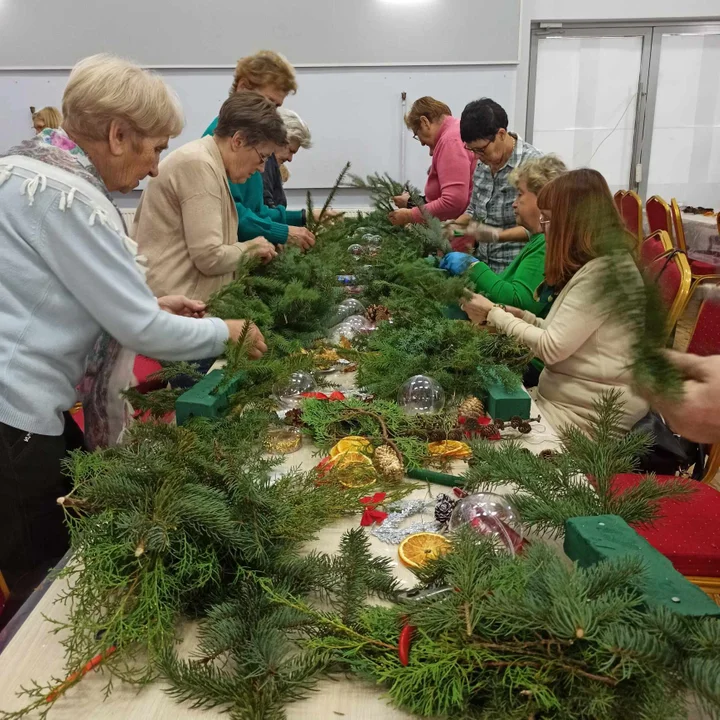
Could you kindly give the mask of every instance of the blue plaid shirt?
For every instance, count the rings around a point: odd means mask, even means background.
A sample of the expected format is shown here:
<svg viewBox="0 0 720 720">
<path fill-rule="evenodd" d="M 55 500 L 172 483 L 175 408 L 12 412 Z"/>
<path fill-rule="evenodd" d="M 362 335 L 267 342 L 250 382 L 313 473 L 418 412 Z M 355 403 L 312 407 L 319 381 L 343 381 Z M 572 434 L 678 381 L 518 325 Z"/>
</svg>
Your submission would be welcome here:
<svg viewBox="0 0 720 720">
<path fill-rule="evenodd" d="M 517 223 L 512 205 L 516 199 L 517 191 L 509 182 L 509 176 L 512 170 L 528 160 L 542 156 L 542 153 L 515 134 L 510 133 L 517 141 L 512 154 L 504 167 L 493 176 L 490 167 L 478 161 L 473 178 L 473 191 L 467 212 L 476 220 L 485 224 L 503 229 L 516 227 Z M 523 248 L 526 243 L 518 242 L 502 242 L 500 243 L 480 243 L 475 252 L 475 256 L 486 263 L 493 272 L 502 273 Z"/>
</svg>

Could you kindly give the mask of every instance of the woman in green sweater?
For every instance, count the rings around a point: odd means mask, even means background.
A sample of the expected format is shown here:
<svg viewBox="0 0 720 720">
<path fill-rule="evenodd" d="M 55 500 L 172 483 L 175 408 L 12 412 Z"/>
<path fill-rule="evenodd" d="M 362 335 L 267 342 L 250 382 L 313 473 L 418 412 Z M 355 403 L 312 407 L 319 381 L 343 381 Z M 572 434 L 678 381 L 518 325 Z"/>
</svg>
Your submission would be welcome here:
<svg viewBox="0 0 720 720">
<path fill-rule="evenodd" d="M 568 170 L 563 162 L 553 154 L 526 161 L 512 172 L 509 180 L 519 191 L 513 206 L 518 224 L 526 229 L 529 241 L 521 252 L 504 271 L 498 274 L 492 271 L 487 264 L 466 253 L 452 252 L 443 258 L 439 266 L 455 276 L 466 272 L 476 291 L 495 303 L 508 305 L 529 311 L 540 317 L 544 317 L 550 309 L 551 293 L 543 288 L 545 261 L 545 238 L 540 222 L 540 212 L 537 205 L 537 196 L 546 184 Z"/>
</svg>

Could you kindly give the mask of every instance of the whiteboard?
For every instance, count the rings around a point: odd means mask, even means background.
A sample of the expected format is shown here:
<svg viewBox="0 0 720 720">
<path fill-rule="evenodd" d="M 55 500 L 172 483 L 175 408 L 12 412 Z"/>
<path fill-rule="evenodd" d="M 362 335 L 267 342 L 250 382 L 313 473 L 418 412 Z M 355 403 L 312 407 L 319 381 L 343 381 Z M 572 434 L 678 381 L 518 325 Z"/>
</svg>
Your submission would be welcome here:
<svg viewBox="0 0 720 720">
<path fill-rule="evenodd" d="M 287 100 L 286 106 L 297 111 L 308 124 L 313 135 L 313 148 L 299 152 L 290 166 L 291 178 L 287 189 L 321 189 L 330 187 L 344 164 L 351 160 L 353 173 L 365 175 L 375 172 L 387 172 L 396 179 L 409 180 L 420 188 L 424 187 L 430 157 L 404 126 L 400 93 L 407 92 L 407 108 L 421 95 L 431 95 L 445 102 L 458 118 L 468 101 L 484 96 L 490 96 L 505 107 L 511 118 L 514 104 L 516 70 L 514 66 L 447 66 L 424 68 L 350 68 L 300 69 L 298 73 L 299 92 Z M 68 71 L 0 71 L 0 152 L 33 135 L 29 106 L 60 105 Z M 232 73 L 228 70 L 165 70 L 162 74 L 179 95 L 186 115 L 186 126 L 182 134 L 170 142 L 171 149 L 201 136 L 227 96 Z M 400 176 L 402 142 L 406 150 L 406 178 Z"/>
<path fill-rule="evenodd" d="M 70 67 L 80 58 L 99 52 L 114 52 L 151 67 L 180 66 L 186 67 L 233 66 L 238 58 L 265 48 L 278 50 L 297 66 L 471 63 L 518 63 L 519 52 L 520 0 L 335 0 L 217 0 L 213 2 L 161 0 L 51 0 L 0 0 L 0 68 Z"/>
</svg>

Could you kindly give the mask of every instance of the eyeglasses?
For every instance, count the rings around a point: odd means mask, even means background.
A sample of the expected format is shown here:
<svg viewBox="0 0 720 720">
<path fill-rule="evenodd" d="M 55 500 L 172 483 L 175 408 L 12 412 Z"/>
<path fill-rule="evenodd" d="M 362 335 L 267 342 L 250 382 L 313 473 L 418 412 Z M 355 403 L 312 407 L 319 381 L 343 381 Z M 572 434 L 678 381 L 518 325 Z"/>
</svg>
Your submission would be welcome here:
<svg viewBox="0 0 720 720">
<path fill-rule="evenodd" d="M 465 146 L 466 150 L 470 151 L 477 156 L 484 154 L 487 149 L 495 140 L 496 136 L 486 142 L 482 147 L 478 148 L 474 148 L 470 147 L 466 144 Z"/>
<path fill-rule="evenodd" d="M 264 165 L 272 153 L 269 154 L 264 156 L 258 151 L 256 147 L 253 146 L 253 150 L 255 151 L 258 156 L 259 159 Z"/>
</svg>

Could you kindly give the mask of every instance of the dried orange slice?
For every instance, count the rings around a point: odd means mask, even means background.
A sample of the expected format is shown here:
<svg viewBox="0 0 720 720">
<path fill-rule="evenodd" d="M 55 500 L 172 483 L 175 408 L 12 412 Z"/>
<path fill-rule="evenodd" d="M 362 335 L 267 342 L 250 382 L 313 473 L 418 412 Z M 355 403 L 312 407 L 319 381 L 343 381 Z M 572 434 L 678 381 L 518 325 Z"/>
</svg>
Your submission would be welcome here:
<svg viewBox="0 0 720 720">
<path fill-rule="evenodd" d="M 353 451 L 357 452 L 361 451 L 367 453 L 371 453 L 373 449 L 366 438 L 358 436 L 347 436 L 341 440 L 331 449 L 329 453 L 331 457 L 336 457 L 344 453 Z"/>
<path fill-rule="evenodd" d="M 472 451 L 469 446 L 465 443 L 458 441 L 447 440 L 447 441 L 428 443 L 428 449 L 431 455 L 436 456 L 462 459 L 463 458 L 468 458 L 472 456 Z"/>
<path fill-rule="evenodd" d="M 355 451 L 348 451 L 336 456 L 333 460 L 333 470 L 338 472 L 338 480 L 343 487 L 356 488 L 369 486 L 375 483 L 377 479 L 377 474 L 371 459 L 367 456 Z"/>
<path fill-rule="evenodd" d="M 444 536 L 437 533 L 421 532 L 409 536 L 402 541 L 399 547 L 398 551 L 400 559 L 406 567 L 417 568 L 422 567 L 427 561 L 435 559 L 449 550 L 451 545 L 450 541 Z"/>
</svg>

